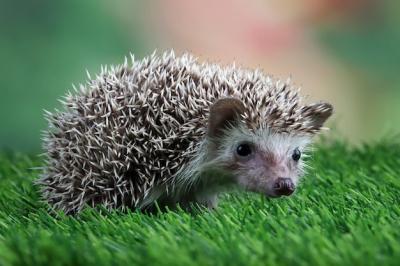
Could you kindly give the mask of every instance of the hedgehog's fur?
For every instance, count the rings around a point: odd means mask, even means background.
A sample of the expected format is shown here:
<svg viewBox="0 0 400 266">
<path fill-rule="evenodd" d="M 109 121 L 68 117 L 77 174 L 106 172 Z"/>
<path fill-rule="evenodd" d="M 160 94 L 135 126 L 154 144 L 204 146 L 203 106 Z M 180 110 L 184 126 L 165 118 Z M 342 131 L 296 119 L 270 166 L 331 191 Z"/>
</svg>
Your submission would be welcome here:
<svg viewBox="0 0 400 266">
<path fill-rule="evenodd" d="M 302 105 L 302 99 L 297 89 L 293 89 L 289 81 L 283 82 L 266 75 L 260 71 L 249 70 L 233 66 L 224 67 L 214 64 L 200 63 L 190 55 L 176 56 L 171 51 L 160 56 L 153 55 L 140 61 L 133 61 L 116 67 L 102 68 L 101 74 L 73 93 L 68 93 L 62 102 L 66 110 L 46 114 L 50 128 L 45 132 L 44 143 L 46 162 L 43 175 L 37 182 L 41 185 L 43 198 L 55 208 L 70 213 L 77 213 L 86 205 L 93 206 L 102 205 L 109 209 L 116 208 L 138 208 L 149 204 L 158 197 L 152 194 L 152 188 L 158 188 L 172 194 L 178 182 L 177 175 L 186 170 L 191 160 L 199 160 L 201 147 L 207 133 L 207 124 L 212 104 L 218 99 L 232 97 L 242 101 L 246 109 L 240 118 L 249 130 L 266 129 L 277 133 L 296 134 L 302 136 L 313 135 L 319 131 L 322 125 L 314 122 L 312 117 L 317 113 L 326 111 L 319 105 Z"/>
</svg>

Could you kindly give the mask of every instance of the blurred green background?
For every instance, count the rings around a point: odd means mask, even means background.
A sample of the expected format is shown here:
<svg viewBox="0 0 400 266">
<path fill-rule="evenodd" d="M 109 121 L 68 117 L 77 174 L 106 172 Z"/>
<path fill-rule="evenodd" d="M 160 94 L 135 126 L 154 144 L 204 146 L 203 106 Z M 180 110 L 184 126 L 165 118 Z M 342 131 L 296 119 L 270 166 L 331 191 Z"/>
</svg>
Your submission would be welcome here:
<svg viewBox="0 0 400 266">
<path fill-rule="evenodd" d="M 299 80 L 307 94 L 332 101 L 336 107 L 336 116 L 332 122 L 339 135 L 349 139 L 355 143 L 380 138 L 400 131 L 400 1 L 383 1 L 361 0 L 350 1 L 330 0 L 322 1 L 310 0 L 298 1 L 297 5 L 290 1 L 231 1 L 223 0 L 217 4 L 210 0 L 201 2 L 177 0 L 140 2 L 136 1 L 76 0 L 0 1 L 0 148 L 35 152 L 40 150 L 40 133 L 46 126 L 43 116 L 43 109 L 50 110 L 60 106 L 57 100 L 73 85 L 86 81 L 86 69 L 91 73 L 99 72 L 101 64 L 118 64 L 131 52 L 140 58 L 156 49 L 161 50 L 173 48 L 178 51 L 190 50 L 202 58 L 228 62 L 234 60 L 244 65 L 260 67 L 271 73 L 286 76 L 291 75 L 294 81 Z"/>
</svg>

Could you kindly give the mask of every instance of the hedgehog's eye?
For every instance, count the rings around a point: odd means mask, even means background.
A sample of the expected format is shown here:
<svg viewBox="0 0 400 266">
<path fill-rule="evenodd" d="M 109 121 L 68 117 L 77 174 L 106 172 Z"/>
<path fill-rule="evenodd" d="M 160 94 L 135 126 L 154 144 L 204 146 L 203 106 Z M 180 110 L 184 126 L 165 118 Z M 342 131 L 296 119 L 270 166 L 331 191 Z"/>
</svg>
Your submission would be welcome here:
<svg viewBox="0 0 400 266">
<path fill-rule="evenodd" d="M 299 161 L 299 160 L 301 157 L 301 150 L 300 152 L 299 148 L 297 148 L 293 151 L 292 158 L 294 161 Z"/>
<path fill-rule="evenodd" d="M 252 152 L 252 146 L 251 148 L 250 144 L 244 143 L 238 145 L 236 151 L 237 155 L 239 155 L 241 157 L 245 157 L 249 156 Z"/>
</svg>

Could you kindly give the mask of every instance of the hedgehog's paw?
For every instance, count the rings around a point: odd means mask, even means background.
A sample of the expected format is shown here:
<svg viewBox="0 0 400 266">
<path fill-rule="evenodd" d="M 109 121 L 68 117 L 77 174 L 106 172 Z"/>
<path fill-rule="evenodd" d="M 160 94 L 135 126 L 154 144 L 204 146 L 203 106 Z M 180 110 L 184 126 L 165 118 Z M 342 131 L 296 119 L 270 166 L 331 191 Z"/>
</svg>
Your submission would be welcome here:
<svg viewBox="0 0 400 266">
<path fill-rule="evenodd" d="M 216 209 L 218 205 L 218 194 L 209 194 L 205 195 L 200 196 L 202 197 L 197 197 L 197 199 L 196 199 L 198 204 L 207 208 L 210 210 Z"/>
</svg>

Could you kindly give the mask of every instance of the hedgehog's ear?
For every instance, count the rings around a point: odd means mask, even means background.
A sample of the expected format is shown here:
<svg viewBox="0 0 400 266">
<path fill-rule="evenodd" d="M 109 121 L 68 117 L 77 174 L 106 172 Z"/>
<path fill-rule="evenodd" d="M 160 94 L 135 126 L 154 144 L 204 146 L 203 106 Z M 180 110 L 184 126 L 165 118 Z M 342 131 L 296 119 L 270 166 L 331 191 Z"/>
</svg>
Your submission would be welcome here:
<svg viewBox="0 0 400 266">
<path fill-rule="evenodd" d="M 332 115 L 333 111 L 333 106 L 330 104 L 325 102 L 321 102 L 319 103 L 315 103 L 304 107 L 302 113 L 303 117 L 304 117 L 308 118 L 310 122 L 310 126 L 314 129 L 315 129 L 319 130 L 330 116 Z"/>
<path fill-rule="evenodd" d="M 227 127 L 235 123 L 240 115 L 245 111 L 245 107 L 243 103 L 239 99 L 233 98 L 224 98 L 219 100 L 210 107 L 210 113 L 208 123 L 208 133 L 210 137 L 216 137 L 220 136 Z"/>
</svg>

